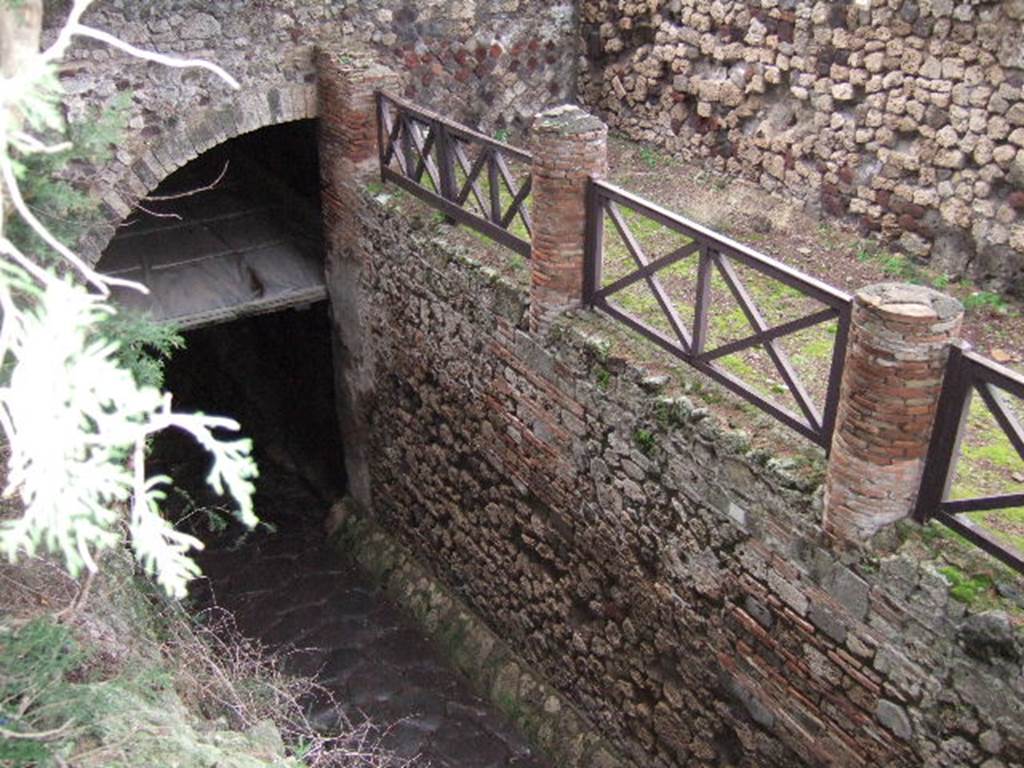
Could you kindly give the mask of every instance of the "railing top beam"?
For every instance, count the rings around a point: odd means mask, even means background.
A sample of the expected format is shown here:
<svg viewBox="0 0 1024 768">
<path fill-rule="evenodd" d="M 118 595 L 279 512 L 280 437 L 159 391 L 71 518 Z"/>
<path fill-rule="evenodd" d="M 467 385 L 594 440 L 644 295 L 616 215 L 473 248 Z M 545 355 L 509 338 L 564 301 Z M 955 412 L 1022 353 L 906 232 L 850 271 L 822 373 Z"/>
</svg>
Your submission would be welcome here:
<svg viewBox="0 0 1024 768">
<path fill-rule="evenodd" d="M 962 358 L 976 368 L 975 375 L 981 380 L 998 387 L 1019 398 L 1024 399 L 1024 375 L 1002 365 L 973 351 L 965 350 Z"/>
</svg>

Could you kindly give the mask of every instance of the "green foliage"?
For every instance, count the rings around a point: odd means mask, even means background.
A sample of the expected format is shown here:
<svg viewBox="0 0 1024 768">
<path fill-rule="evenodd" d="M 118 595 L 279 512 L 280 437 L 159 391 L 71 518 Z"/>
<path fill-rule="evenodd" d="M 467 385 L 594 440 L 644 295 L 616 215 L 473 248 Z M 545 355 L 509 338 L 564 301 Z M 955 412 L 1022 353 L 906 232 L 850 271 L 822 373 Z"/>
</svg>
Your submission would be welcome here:
<svg viewBox="0 0 1024 768">
<path fill-rule="evenodd" d="M 610 384 L 611 378 L 610 372 L 604 366 L 598 366 L 595 372 L 595 380 L 598 387 L 603 390 L 607 390 Z"/>
<path fill-rule="evenodd" d="M 640 148 L 639 153 L 641 161 L 649 168 L 653 170 L 657 168 L 659 164 L 659 155 L 652 147 L 645 145 Z"/>
<path fill-rule="evenodd" d="M 609 359 L 611 351 L 611 343 L 606 339 L 595 336 L 589 336 L 584 339 L 584 345 L 587 352 L 596 360 L 602 364 L 606 364 Z"/>
<path fill-rule="evenodd" d="M 332 734 L 332 741 L 318 736 L 306 719 L 298 700 L 314 690 L 310 680 L 282 675 L 276 660 L 262 656 L 255 645 L 230 632 L 229 626 L 203 627 L 193 623 L 184 612 L 166 604 L 163 613 L 153 611 L 159 600 L 145 598 L 143 585 L 130 578 L 105 600 L 103 615 L 91 615 L 89 627 L 100 637 L 130 633 L 118 643 L 123 655 L 111 656 L 102 644 L 95 650 L 92 630 L 78 642 L 67 628 L 46 616 L 19 626 L 0 625 L 0 767 L 15 768 L 178 766 L 185 768 L 268 765 L 265 743 L 243 732 L 272 716 L 287 741 L 301 741 L 310 766 L 339 765 L 324 753 L 339 741 L 343 748 L 346 734 Z M 279 758 L 271 763 L 282 768 L 298 768 L 299 762 Z"/>
<path fill-rule="evenodd" d="M 656 407 L 656 419 L 659 425 L 665 429 L 669 429 L 686 423 L 690 409 L 689 404 L 677 399 L 667 398 L 660 398 Z"/>
<path fill-rule="evenodd" d="M 238 518 L 248 526 L 255 524 L 252 503 L 256 473 L 249 440 L 221 441 L 214 436 L 213 429 L 238 430 L 233 420 L 171 412 L 170 396 L 138 384 L 132 372 L 119 364 L 116 344 L 96 338 L 94 329 L 110 311 L 96 296 L 66 281 L 56 280 L 38 293 L 38 303 L 20 313 L 19 322 L 6 325 L 8 352 L 17 363 L 6 386 L 0 389 L 0 404 L 10 445 L 9 484 L 18 491 L 26 510 L 21 518 L 0 523 L 0 549 L 12 561 L 19 552 L 33 553 L 41 547 L 61 554 L 73 576 L 83 568 L 96 570 L 92 552 L 118 543 L 120 506 L 131 501 L 129 529 L 137 559 L 173 595 L 184 595 L 186 582 L 199 571 L 186 553 L 202 546 L 200 541 L 175 529 L 159 515 L 166 477 L 142 477 L 145 441 L 150 434 L 172 426 L 189 432 L 215 458 L 208 482 L 219 494 L 228 489 L 239 503 Z"/>
<path fill-rule="evenodd" d="M 633 439 L 637 447 L 644 455 L 649 456 L 653 453 L 656 447 L 656 439 L 654 434 L 648 430 L 641 428 L 634 430 Z"/>
<path fill-rule="evenodd" d="M 162 387 L 164 380 L 164 365 L 174 352 L 185 347 L 184 337 L 170 324 L 156 322 L 139 315 L 124 313 L 114 313 L 102 318 L 97 327 L 98 334 L 109 341 L 118 343 L 115 357 L 119 364 L 131 372 L 139 386 Z"/>
<path fill-rule="evenodd" d="M 909 258 L 899 254 L 882 254 L 880 261 L 881 267 L 886 276 L 897 280 L 915 283 L 923 282 L 920 267 Z"/>
<path fill-rule="evenodd" d="M 131 100 L 129 93 L 120 93 L 107 107 L 95 109 L 90 118 L 67 128 L 68 149 L 54 153 L 32 153 L 17 157 L 21 190 L 26 202 L 36 216 L 61 242 L 74 243 L 97 219 L 99 215 L 95 199 L 59 176 L 68 165 L 84 163 L 102 163 L 109 159 L 122 134 Z M 37 235 L 19 217 L 9 220 L 9 237 L 22 251 L 47 252 Z M 50 125 L 48 130 L 53 131 L 55 126 Z"/>
<path fill-rule="evenodd" d="M 993 588 L 992 579 L 986 575 L 969 576 L 955 566 L 947 565 L 937 569 L 951 583 L 950 596 L 959 601 L 971 606 L 984 596 L 989 594 Z"/>
<path fill-rule="evenodd" d="M 15 630 L 0 634 L 0 725 L 10 734 L 0 739 L 0 765 L 16 768 L 27 768 L 49 764 L 60 745 L 59 736 L 67 732 L 66 726 L 87 713 L 87 703 L 71 696 L 66 676 L 81 665 L 84 658 L 67 628 L 47 618 L 33 620 Z M 55 731 L 54 738 L 37 738 L 38 733 Z M 22 739 L 16 734 L 28 734 Z"/>
<path fill-rule="evenodd" d="M 509 139 L 510 134 L 508 128 L 502 127 L 495 130 L 494 134 L 494 138 L 498 141 L 505 143 L 507 143 Z"/>
<path fill-rule="evenodd" d="M 855 256 L 857 260 L 863 263 L 873 260 L 876 256 L 877 252 L 873 244 L 868 242 L 863 242 L 857 250 Z"/>
<path fill-rule="evenodd" d="M 1004 297 L 997 293 L 984 290 L 980 290 L 972 293 L 963 299 L 963 305 L 966 312 L 984 312 L 992 314 L 1008 314 L 1012 309 Z"/>
<path fill-rule="evenodd" d="M 882 249 L 875 243 L 871 241 L 862 241 L 856 253 L 856 258 L 862 262 L 872 262 L 878 265 L 886 276 L 893 280 L 918 284 L 923 284 L 927 282 L 925 270 L 911 258 L 902 254 L 895 254 Z"/>
</svg>

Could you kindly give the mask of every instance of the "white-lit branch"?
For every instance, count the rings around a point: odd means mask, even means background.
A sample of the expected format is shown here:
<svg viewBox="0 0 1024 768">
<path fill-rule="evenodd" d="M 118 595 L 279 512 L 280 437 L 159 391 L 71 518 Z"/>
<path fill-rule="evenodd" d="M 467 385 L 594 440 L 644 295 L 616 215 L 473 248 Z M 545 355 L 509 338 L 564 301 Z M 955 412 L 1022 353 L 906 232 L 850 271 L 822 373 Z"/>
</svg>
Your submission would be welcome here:
<svg viewBox="0 0 1024 768">
<path fill-rule="evenodd" d="M 222 68 L 217 65 L 202 59 L 184 59 L 139 48 L 123 41 L 105 32 L 78 24 L 72 31 L 73 35 L 83 36 L 103 42 L 132 56 L 141 59 L 154 62 L 172 68 L 197 68 L 207 70 L 220 78 L 232 88 L 236 90 L 240 88 L 240 84 Z"/>
<path fill-rule="evenodd" d="M 148 195 L 142 199 L 150 202 L 160 202 L 171 201 L 186 198 L 205 191 L 210 191 L 216 188 L 224 178 L 229 168 L 230 161 L 225 161 L 223 168 L 215 179 L 208 184 L 200 187 L 195 187 L 180 193 L 164 195 Z"/>
</svg>

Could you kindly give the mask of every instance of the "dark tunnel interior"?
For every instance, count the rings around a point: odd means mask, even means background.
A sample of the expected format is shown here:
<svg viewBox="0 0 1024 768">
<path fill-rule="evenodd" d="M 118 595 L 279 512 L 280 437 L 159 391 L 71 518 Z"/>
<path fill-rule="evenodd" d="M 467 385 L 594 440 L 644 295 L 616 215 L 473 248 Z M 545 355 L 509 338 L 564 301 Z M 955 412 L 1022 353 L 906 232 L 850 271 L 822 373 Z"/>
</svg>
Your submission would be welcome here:
<svg viewBox="0 0 1024 768">
<path fill-rule="evenodd" d="M 176 409 L 231 417 L 240 423 L 242 434 L 252 439 L 261 474 L 257 484 L 257 512 L 262 516 L 275 512 L 260 500 L 273 498 L 275 489 L 271 487 L 283 474 L 301 482 L 320 501 L 310 513 L 320 514 L 346 490 L 342 443 L 334 395 L 329 309 L 325 301 L 306 308 L 285 310 L 194 330 L 184 334 L 186 348 L 176 352 L 165 368 L 166 388 L 172 392 Z M 183 434 L 172 432 L 160 436 L 154 448 L 154 468 L 167 472 L 181 489 L 178 500 L 171 499 L 171 511 L 180 514 L 183 507 L 199 505 L 226 505 L 228 500 L 215 498 L 203 485 L 211 461 L 204 451 Z"/>
</svg>

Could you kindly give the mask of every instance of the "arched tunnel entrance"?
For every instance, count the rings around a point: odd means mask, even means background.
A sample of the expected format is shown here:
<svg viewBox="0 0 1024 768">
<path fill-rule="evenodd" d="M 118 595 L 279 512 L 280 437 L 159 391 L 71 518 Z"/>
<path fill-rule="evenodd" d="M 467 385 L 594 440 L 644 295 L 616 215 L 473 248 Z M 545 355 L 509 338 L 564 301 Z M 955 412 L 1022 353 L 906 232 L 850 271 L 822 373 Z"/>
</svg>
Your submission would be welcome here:
<svg viewBox="0 0 1024 768">
<path fill-rule="evenodd" d="M 181 434 L 165 433 L 154 442 L 152 472 L 170 475 L 175 487 L 166 504 L 172 518 L 208 544 L 196 557 L 208 578 L 196 582 L 191 597 L 197 610 L 227 608 L 241 633 L 285 652 L 285 670 L 318 675 L 321 695 L 309 700 L 309 720 L 328 736 L 370 721 L 378 730 L 369 736 L 392 755 L 372 765 L 430 765 L 466 768 L 497 766 L 541 768 L 544 764 L 506 719 L 484 704 L 440 657 L 420 629 L 384 597 L 353 563 L 327 543 L 323 519 L 345 492 L 344 435 L 340 433 L 332 355 L 334 324 L 324 288 L 317 198 L 319 187 L 313 121 L 266 129 L 226 142 L 169 177 L 128 221 L 100 261 L 100 269 L 144 281 L 154 292 L 148 300 L 124 293 L 117 297 L 128 311 L 146 311 L 184 327 L 185 346 L 166 364 L 165 380 L 178 408 L 232 416 L 253 441 L 261 475 L 257 481 L 256 514 L 268 524 L 246 533 L 229 523 L 228 500 L 214 496 L 204 483 L 211 459 Z M 313 274 L 319 282 L 301 282 Z"/>
<path fill-rule="evenodd" d="M 325 299 L 319 193 L 319 176 L 315 120 L 301 120 L 267 127 L 225 141 L 174 172 L 138 203 L 137 209 L 121 225 L 98 263 L 99 271 L 143 283 L 151 290 L 148 296 L 126 288 L 116 291 L 113 299 L 127 311 L 146 313 L 158 320 L 172 321 L 181 328 L 196 327 Z"/>
<path fill-rule="evenodd" d="M 120 227 L 98 263 L 99 271 L 144 283 L 149 295 L 122 288 L 113 297 L 123 312 L 143 314 L 162 322 L 171 322 L 184 333 L 185 345 L 167 364 L 166 381 L 178 408 L 232 416 L 255 442 L 257 457 L 267 470 L 291 472 L 314 492 L 322 506 L 345 494 L 344 454 L 334 397 L 330 311 L 326 297 L 320 209 L 320 181 L 316 119 L 304 119 L 268 126 L 224 141 L 172 173 L 145 197 Z M 158 458 L 173 465 L 175 479 L 188 488 L 197 469 L 181 461 L 204 461 L 198 451 L 185 449 L 171 435 L 159 444 Z"/>
</svg>

